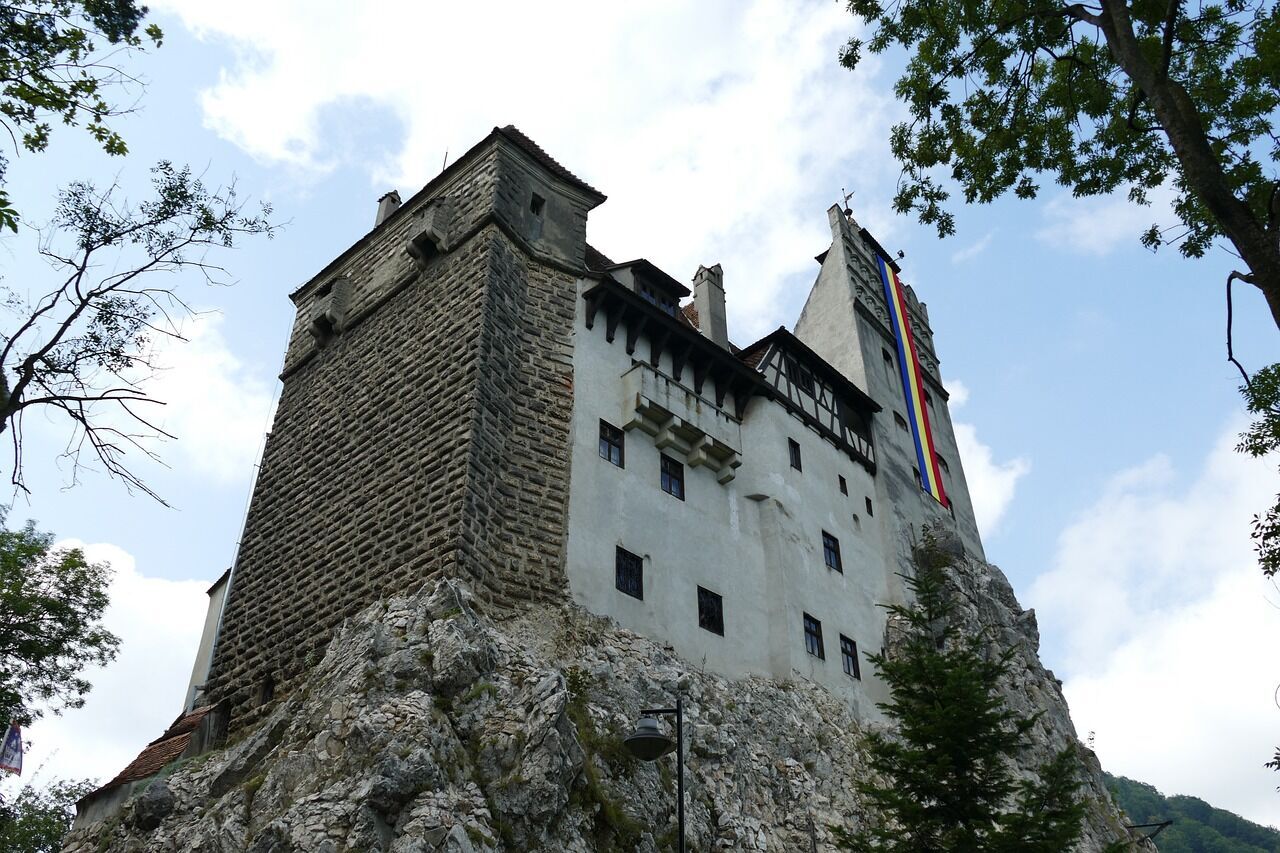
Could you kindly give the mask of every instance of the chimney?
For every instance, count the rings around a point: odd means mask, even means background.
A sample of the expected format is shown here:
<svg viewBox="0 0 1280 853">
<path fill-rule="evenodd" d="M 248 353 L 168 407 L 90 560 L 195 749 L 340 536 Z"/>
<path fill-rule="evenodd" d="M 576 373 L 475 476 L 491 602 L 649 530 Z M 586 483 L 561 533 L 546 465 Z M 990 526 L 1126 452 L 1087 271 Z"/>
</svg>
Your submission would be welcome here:
<svg viewBox="0 0 1280 853">
<path fill-rule="evenodd" d="M 700 266 L 694 278 L 694 303 L 701 331 L 704 335 L 719 346 L 727 350 L 729 346 L 728 342 L 724 292 L 723 287 L 723 273 L 721 265 L 717 264 L 709 268 Z"/>
<path fill-rule="evenodd" d="M 392 190 L 380 197 L 378 201 L 378 205 L 375 226 L 379 225 L 398 209 L 402 203 L 399 194 L 396 190 Z"/>
</svg>

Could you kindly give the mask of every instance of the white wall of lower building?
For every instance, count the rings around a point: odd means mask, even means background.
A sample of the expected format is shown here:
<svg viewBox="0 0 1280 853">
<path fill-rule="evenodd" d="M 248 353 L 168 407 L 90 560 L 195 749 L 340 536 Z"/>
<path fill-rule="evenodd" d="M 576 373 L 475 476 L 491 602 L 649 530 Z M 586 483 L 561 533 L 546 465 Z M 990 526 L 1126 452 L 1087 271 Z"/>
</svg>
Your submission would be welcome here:
<svg viewBox="0 0 1280 853">
<path fill-rule="evenodd" d="M 649 342 L 642 337 L 633 356 L 626 353 L 623 333 L 607 343 L 603 322 L 588 331 L 580 299 L 574 346 L 574 399 L 567 566 L 572 597 L 590 611 L 614 617 L 623 626 L 668 643 L 690 663 L 733 677 L 752 675 L 810 678 L 847 697 L 863 719 L 878 717 L 874 704 L 886 695 L 862 653 L 880 649 L 884 633 L 883 603 L 901 600 L 899 548 L 886 546 L 893 536 L 875 477 L 776 402 L 759 397 L 751 400 L 740 424 L 715 410 L 720 436 L 742 454 L 735 478 L 722 485 L 711 468 L 685 466 L 685 501 L 678 500 L 660 488 L 660 454 L 653 437 L 639 428 L 626 432 L 624 469 L 599 455 L 599 420 L 622 427 L 626 405 L 623 375 L 649 356 Z M 619 546 L 643 557 L 644 599 L 639 601 L 615 588 L 615 548 Z M 723 596 L 724 637 L 698 627 L 698 585 Z M 806 652 L 802 617 L 805 612 L 821 622 L 826 656 L 821 661 Z M 842 633 L 858 643 L 862 680 L 856 680 L 843 673 L 839 638 Z M 822 531 L 839 539 L 843 574 L 824 565 Z M 788 438 L 801 445 L 802 471 L 789 467 Z M 693 409 L 716 409 L 709 399 L 694 400 L 688 372 L 683 383 Z M 672 381 L 669 357 L 664 355 L 656 370 Z M 867 496 L 875 503 L 872 517 L 864 510 Z M 849 495 L 840 493 L 839 475 L 846 479 Z"/>
</svg>

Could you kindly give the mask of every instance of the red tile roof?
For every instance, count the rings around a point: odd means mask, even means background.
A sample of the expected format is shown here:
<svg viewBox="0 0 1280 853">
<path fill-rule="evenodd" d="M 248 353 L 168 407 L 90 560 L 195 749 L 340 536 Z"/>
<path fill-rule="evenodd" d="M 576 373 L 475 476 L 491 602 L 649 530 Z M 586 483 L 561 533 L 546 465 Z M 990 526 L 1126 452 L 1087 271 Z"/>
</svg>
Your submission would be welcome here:
<svg viewBox="0 0 1280 853">
<path fill-rule="evenodd" d="M 206 706 L 181 716 L 158 738 L 146 746 L 138 756 L 115 777 L 93 793 L 99 793 L 129 782 L 144 779 L 155 774 L 183 754 L 189 744 L 192 735 L 215 706 Z"/>
<path fill-rule="evenodd" d="M 696 329 L 700 329 L 699 315 L 694 303 L 690 302 L 682 307 L 682 314 L 692 327 Z"/>
</svg>

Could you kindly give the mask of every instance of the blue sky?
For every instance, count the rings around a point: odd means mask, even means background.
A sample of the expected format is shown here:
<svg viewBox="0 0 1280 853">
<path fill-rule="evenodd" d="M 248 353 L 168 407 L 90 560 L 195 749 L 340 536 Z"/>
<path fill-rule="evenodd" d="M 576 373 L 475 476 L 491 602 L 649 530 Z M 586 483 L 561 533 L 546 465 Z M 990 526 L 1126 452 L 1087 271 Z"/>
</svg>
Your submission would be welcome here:
<svg viewBox="0 0 1280 853">
<path fill-rule="evenodd" d="M 608 11 L 599 4 L 505 5 L 450 12 L 389 3 L 365 15 L 339 4 L 153 2 L 166 45 L 130 64 L 148 83 L 136 113 L 119 122 L 132 154 L 108 159 L 78 133 L 58 127 L 49 153 L 13 158 L 8 189 L 31 224 L 49 218 L 53 186 L 80 177 L 144 188 L 149 164 L 164 157 L 203 170 L 211 184 L 235 179 L 242 194 L 270 201 L 286 226 L 276 239 L 249 241 L 225 257 L 234 287 L 181 281 L 184 296 L 205 313 L 189 326 L 190 345 L 165 352 L 156 396 L 171 401 L 163 417 L 181 439 L 157 448 L 168 467 L 138 463 L 171 510 L 90 471 L 70 490 L 56 425 L 28 420 L 28 483 L 14 510 L 114 563 L 119 576 L 112 619 L 126 646 L 84 709 L 34 727 L 33 759 L 50 775 L 111 775 L 177 712 L 204 606 L 203 590 L 231 561 L 291 319 L 288 293 L 371 227 L 377 197 L 394 186 L 407 196 L 495 125 L 514 123 L 610 198 L 589 222 L 589 240 L 612 257 L 645 256 L 683 280 L 701 264 L 723 264 L 732 338 L 741 343 L 795 320 L 830 238 L 824 210 L 848 188 L 856 216 L 891 250 L 905 251 L 904 275 L 929 306 L 973 492 L 982 507 L 986 550 L 1040 617 L 1044 661 L 1062 677 L 1082 737 L 1092 730 L 1104 766 L 1175 792 L 1199 795 L 1265 823 L 1280 824 L 1277 778 L 1260 767 L 1280 737 L 1280 713 L 1273 703 L 1279 595 L 1252 565 L 1247 522 L 1277 489 L 1274 467 L 1240 458 L 1230 450 L 1243 418 L 1233 369 L 1225 362 L 1223 283 L 1232 258 L 1220 249 L 1199 262 L 1141 249 L 1137 235 L 1152 222 L 1171 222 L 1166 206 L 1135 210 L 1121 199 L 1073 200 L 1047 178 L 1041 200 L 957 209 L 959 234 L 947 241 L 889 209 L 896 173 L 886 136 L 901 109 L 890 97 L 898 58 L 870 61 L 856 75 L 837 66 L 837 50 L 856 25 L 835 3 L 659 3 Z M 1236 341 L 1246 365 L 1274 362 L 1276 334 L 1260 296 L 1238 289 Z M 50 273 L 34 259 L 35 233 L 0 242 L 7 285 L 37 295 Z"/>
</svg>

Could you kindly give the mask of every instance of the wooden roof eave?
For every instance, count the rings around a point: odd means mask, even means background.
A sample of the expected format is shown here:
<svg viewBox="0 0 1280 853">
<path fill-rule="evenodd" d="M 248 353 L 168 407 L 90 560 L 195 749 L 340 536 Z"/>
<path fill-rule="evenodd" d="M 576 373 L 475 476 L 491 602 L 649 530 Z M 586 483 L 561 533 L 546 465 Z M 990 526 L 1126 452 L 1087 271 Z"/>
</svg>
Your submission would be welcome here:
<svg viewBox="0 0 1280 853">
<path fill-rule="evenodd" d="M 706 376 L 722 378 L 728 391 L 736 397 L 741 394 L 762 396 L 772 399 L 777 393 L 759 373 L 741 362 L 737 357 L 642 298 L 605 273 L 598 282 L 585 290 L 582 297 L 586 305 L 586 327 L 590 330 L 601 313 L 607 320 L 611 339 L 618 323 L 626 323 L 628 330 L 627 341 L 629 349 L 634 349 L 636 338 L 642 330 L 651 341 L 650 364 L 656 362 L 663 351 L 680 351 L 682 368 L 684 364 L 690 365 Z"/>
<path fill-rule="evenodd" d="M 848 395 L 873 413 L 882 411 L 883 407 L 859 387 L 784 327 L 779 328 L 741 350 L 738 357 L 744 359 L 770 345 L 777 343 L 783 347 L 797 352 L 804 357 L 806 363 L 839 391 Z"/>
</svg>

